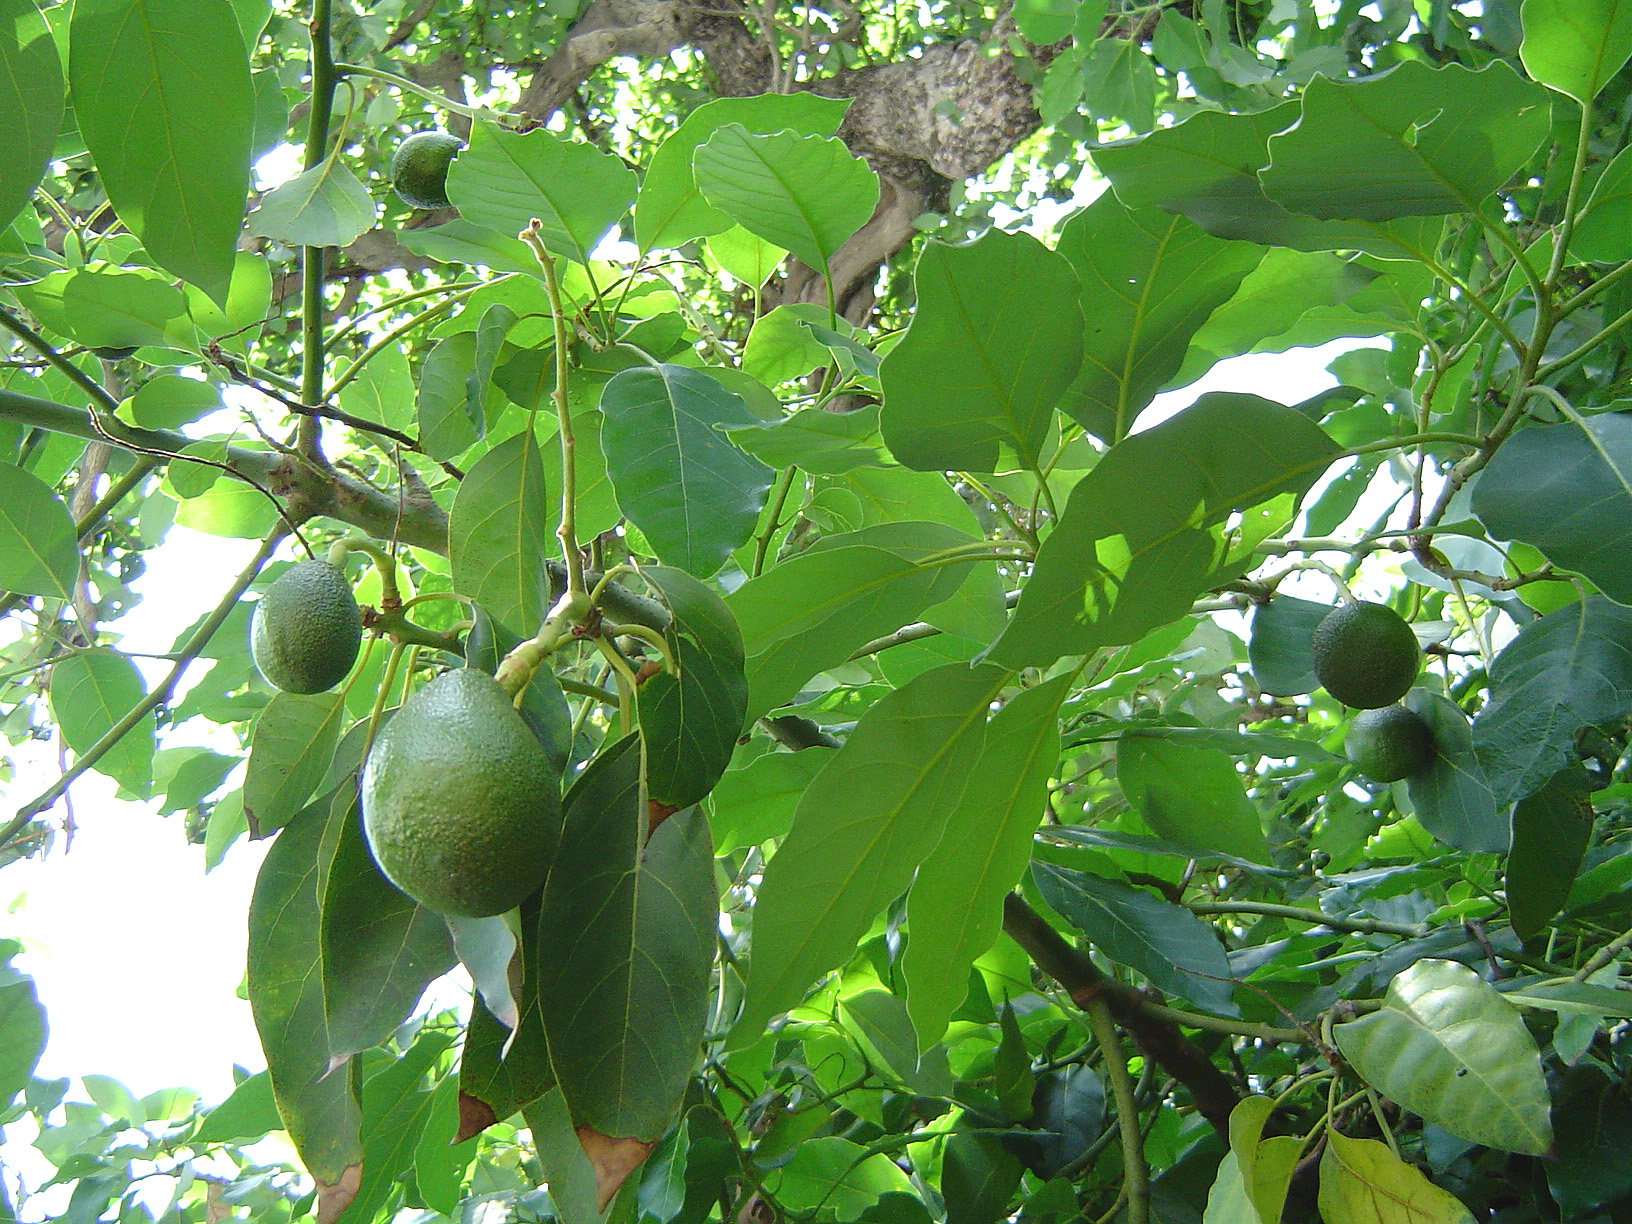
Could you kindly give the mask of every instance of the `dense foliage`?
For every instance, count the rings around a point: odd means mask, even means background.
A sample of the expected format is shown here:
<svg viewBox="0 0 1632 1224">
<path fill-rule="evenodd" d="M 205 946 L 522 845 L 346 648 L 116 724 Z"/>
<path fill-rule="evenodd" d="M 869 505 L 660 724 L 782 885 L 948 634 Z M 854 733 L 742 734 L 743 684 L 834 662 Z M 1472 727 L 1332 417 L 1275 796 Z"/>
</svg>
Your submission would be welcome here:
<svg viewBox="0 0 1632 1224">
<path fill-rule="evenodd" d="M 0 1 L 0 699 L 9 743 L 52 742 L 65 772 L 0 811 L 0 863 L 57 852 L 75 780 L 92 770 L 183 824 L 206 866 L 268 839 L 248 915 L 247 989 L 267 1064 L 221 1103 L 34 1076 L 48 1018 L 0 940 L 0 1124 L 57 1170 L 49 1187 L 0 1171 L 0 1216 L 94 1220 L 940 1221 L 1393 1224 L 1632 1220 L 1632 995 L 1620 978 L 1632 941 L 1632 420 L 1625 397 L 1632 298 L 1632 9 L 1613 0 L 1029 0 L 868 6 L 557 0 L 541 5 L 153 0 Z M 548 790 L 545 883 L 506 914 L 468 919 L 423 908 L 380 874 L 359 819 L 358 774 L 382 723 L 436 675 L 466 665 L 498 678 L 537 745 L 508 723 L 502 759 L 528 763 L 505 819 Z M 1362 776 L 1343 751 L 1353 714 L 1317 684 L 1311 635 L 1351 598 L 1385 604 L 1409 622 L 1427 662 L 1403 701 L 1432 737 Z M 346 679 L 271 688 L 250 657 L 251 610 L 284 572 L 320 558 L 355 583 L 366 638 Z M 155 666 L 122 652 L 119 619 L 174 526 L 261 542 L 242 574 L 198 577 L 216 601 Z M 1180 393 L 1225 359 L 1347 340 L 1327 392 L 1235 392 Z M 457 137 L 443 208 L 413 209 L 387 183 L 394 150 L 414 131 Z M 466 1010 L 425 1014 L 421 994 L 461 962 L 474 986 Z M 197 747 L 200 728 L 229 731 L 240 751 Z M 417 714 L 407 743 L 436 743 L 436 718 Z M 281 1131 L 300 1168 L 255 1142 Z"/>
</svg>

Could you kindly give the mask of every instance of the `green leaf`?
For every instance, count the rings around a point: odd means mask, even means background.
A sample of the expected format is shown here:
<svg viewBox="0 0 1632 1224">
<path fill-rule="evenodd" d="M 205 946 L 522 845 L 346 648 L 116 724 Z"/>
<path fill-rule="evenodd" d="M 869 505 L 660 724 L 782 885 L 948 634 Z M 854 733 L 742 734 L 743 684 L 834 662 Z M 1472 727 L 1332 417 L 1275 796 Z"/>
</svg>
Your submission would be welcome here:
<svg viewBox="0 0 1632 1224">
<path fill-rule="evenodd" d="M 313 804 L 290 822 L 270 846 L 258 874 L 250 905 L 246 989 L 284 1127 L 308 1171 L 319 1184 L 319 1196 L 332 1195 L 336 1215 L 355 1192 L 362 1160 L 361 1117 L 350 1070 L 331 1068 L 325 1011 L 320 938 L 323 861 L 343 821 L 354 818 L 354 804 L 348 796 L 344 802 Z"/>
<path fill-rule="evenodd" d="M 539 917 L 540 947 L 538 998 L 554 1067 L 576 1127 L 652 1146 L 672 1125 L 700 1051 L 707 1012 L 709 975 L 717 933 L 712 853 L 706 819 L 694 808 L 669 816 L 642 845 L 648 817 L 638 741 L 631 736 L 598 754 L 568 792 L 562 845 L 544 889 Z"/>
<path fill-rule="evenodd" d="M 1632 611 L 1595 594 L 1530 623 L 1497 655 L 1490 668 L 1490 697 L 1473 730 L 1474 749 L 1499 802 L 1506 803 L 1534 792 L 1575 758 L 1575 736 L 1582 728 L 1623 719 L 1632 709 Z"/>
<path fill-rule="evenodd" d="M 776 1202 L 792 1212 L 808 1213 L 820 1206 L 837 1213 L 836 1219 L 854 1220 L 883 1195 L 894 1192 L 918 1197 L 906 1174 L 887 1157 L 838 1136 L 822 1136 L 800 1146 L 792 1161 L 777 1173 L 772 1190 Z"/>
<path fill-rule="evenodd" d="M 999 1045 L 993 1056 L 993 1073 L 998 1103 L 1006 1118 L 1017 1121 L 1025 1120 L 1032 1112 L 1032 1098 L 1035 1080 L 1029 1055 L 1011 1003 L 1006 997 L 999 1016 L 1000 1038 Z"/>
<path fill-rule="evenodd" d="M 1248 657 L 1257 683 L 1264 692 L 1278 696 L 1302 695 L 1319 686 L 1313 670 L 1311 639 L 1315 627 L 1332 611 L 1331 605 L 1281 595 L 1257 607 L 1253 614 L 1248 645 Z"/>
<path fill-rule="evenodd" d="M 751 232 L 784 249 L 825 276 L 831 256 L 870 219 L 879 197 L 879 177 L 838 139 L 799 135 L 791 129 L 760 137 L 736 122 L 720 127 L 695 151 L 693 165 L 696 181 L 708 203 Z"/>
<path fill-rule="evenodd" d="M 0 0 L 0 114 L 8 115 L 8 138 L 0 147 L 0 229 L 8 225 L 26 206 L 48 165 L 63 115 L 65 90 L 59 55 L 48 24 L 33 0 Z"/>
<path fill-rule="evenodd" d="M 363 1174 L 353 1202 L 336 1218 L 339 1224 L 366 1224 L 412 1168 L 415 1154 L 431 1114 L 433 1094 L 422 1087 L 422 1080 L 454 1039 L 451 1033 L 423 1029 L 403 1056 L 368 1079 L 362 1090 L 364 1163 Z"/>
<path fill-rule="evenodd" d="M 947 1207 L 946 1224 L 996 1224 L 1011 1217 L 1010 1199 L 1018 1187 L 1023 1171 L 1020 1162 L 1003 1147 L 997 1137 L 958 1130 L 948 1138 L 943 1157 L 941 1188 Z"/>
<path fill-rule="evenodd" d="M 1548 1010 L 1563 1015 L 1632 1017 L 1632 990 L 1586 982 L 1566 981 L 1540 982 L 1503 993 L 1503 997 L 1515 1005 Z"/>
<path fill-rule="evenodd" d="M 1062 656 L 1135 641 L 1152 629 L 1186 614 L 1194 597 L 1245 566 L 1251 544 L 1222 537 L 1217 528 L 1233 512 L 1274 500 L 1263 516 L 1245 515 L 1254 544 L 1261 530 L 1289 520 L 1292 499 L 1307 490 L 1341 451 L 1328 436 L 1294 410 L 1251 395 L 1210 392 L 1169 420 L 1116 444 L 1076 486 L 1056 528 L 1044 542 L 1010 625 L 988 652 L 993 660 L 1010 666 L 1045 665 Z"/>
<path fill-rule="evenodd" d="M 266 193 L 248 219 L 248 233 L 273 238 L 292 246 L 346 247 L 373 226 L 378 207 L 371 194 L 350 170 L 331 158 Z"/>
<path fill-rule="evenodd" d="M 1070 263 L 1029 235 L 992 230 L 977 243 L 959 248 L 933 242 L 925 247 L 913 274 L 918 301 L 908 330 L 880 367 L 884 398 L 881 425 L 885 443 L 904 465 L 921 470 L 996 472 L 1006 453 L 1035 470 L 1058 403 L 1081 366 L 1084 321 L 1076 305 L 1079 281 Z"/>
<path fill-rule="evenodd" d="M 1250 1096 L 1241 1100 L 1229 1114 L 1229 1152 L 1210 1193 L 1204 1224 L 1279 1224 L 1289 1184 L 1301 1154 L 1302 1141 L 1290 1135 L 1264 1139 L 1262 1132 L 1274 1109 L 1274 1102 L 1263 1096 Z"/>
<path fill-rule="evenodd" d="M 447 925 L 440 916 L 422 908 L 383 877 L 369 852 L 359 819 L 350 819 L 341 825 L 326 877 L 322 902 L 321 944 L 325 1010 L 331 1060 L 339 1061 L 386 1041 L 412 1013 L 425 987 L 457 963 Z"/>
<path fill-rule="evenodd" d="M 1602 171 L 1593 187 L 1586 211 L 1573 233 L 1569 249 L 1572 256 L 1594 262 L 1618 262 L 1632 256 L 1632 149 L 1622 149 Z"/>
<path fill-rule="evenodd" d="M 748 694 L 741 634 L 728 607 L 718 594 L 682 570 L 647 566 L 640 573 L 653 586 L 672 615 L 663 634 L 679 666 L 678 675 L 665 670 L 647 677 L 636 691 L 636 706 L 645 749 L 645 773 L 650 800 L 673 809 L 685 808 L 706 796 L 728 767 L 744 723 Z"/>
<path fill-rule="evenodd" d="M 532 218 L 541 221 L 541 239 L 550 251 L 586 265 L 592 250 L 630 208 L 636 193 L 636 176 L 618 157 L 587 144 L 567 141 L 542 128 L 523 134 L 507 132 L 483 121 L 472 125 L 470 144 L 454 161 L 448 173 L 447 192 L 464 220 L 510 238 L 527 228 Z"/>
<path fill-rule="evenodd" d="M 159 374 L 144 382 L 127 402 L 129 419 L 138 426 L 153 429 L 178 429 L 206 414 L 220 409 L 222 405 L 221 389 L 215 384 L 171 374 Z M 125 415 L 125 405 L 121 405 L 121 415 Z"/>
<path fill-rule="evenodd" d="M 1106 956 L 1143 974 L 1161 991 L 1186 998 L 1209 1012 L 1233 1017 L 1240 1013 L 1232 998 L 1233 978 L 1225 951 L 1213 929 L 1186 910 L 1126 884 L 1039 861 L 1032 864 L 1033 877 L 1047 904 L 1085 934 L 1092 945 Z"/>
<path fill-rule="evenodd" d="M 1109 178 L 1119 199 L 1133 211 L 1155 207 L 1183 215 L 1214 237 L 1278 245 L 1302 251 L 1359 250 L 1393 260 L 1433 252 L 1442 223 L 1429 219 L 1321 221 L 1286 209 L 1266 195 L 1258 173 L 1269 164 L 1269 139 L 1297 124 L 1302 109 L 1296 100 L 1264 110 L 1239 114 L 1204 110 L 1171 127 L 1159 129 L 1139 139 L 1099 147 L 1094 154 L 1095 165 Z"/>
<path fill-rule="evenodd" d="M 874 1065 L 885 1069 L 899 1082 L 920 1095 L 937 1096 L 951 1095 L 952 1086 L 944 1051 L 930 1044 L 922 1058 L 904 1000 L 889 991 L 874 989 L 859 992 L 844 999 L 840 1006 L 845 1028 L 862 1043 Z"/>
<path fill-rule="evenodd" d="M 27 1087 L 45 1047 L 48 1030 L 46 1012 L 39 1002 L 33 978 L 11 969 L 7 963 L 17 948 L 15 942 L 0 942 L 0 1108 L 6 1108 Z"/>
<path fill-rule="evenodd" d="M 908 887 L 914 870 L 938 843 L 984 743 L 987 707 L 1008 678 L 1001 669 L 953 664 L 922 674 L 874 703 L 806 790 L 796 811 L 793 827 L 767 866 L 755 908 L 752 956 L 743 1011 L 733 1030 L 732 1043 L 738 1047 L 757 1039 L 771 1017 L 795 1005 L 819 975 L 845 962 L 879 911 Z"/>
<path fill-rule="evenodd" d="M 1496 539 L 1519 539 L 1536 547 L 1560 568 L 1580 572 L 1617 603 L 1632 604 L 1632 413 L 1610 412 L 1587 418 L 1581 426 L 1571 422 L 1528 428 L 1513 436 L 1497 451 L 1473 488 L 1472 508 Z"/>
<path fill-rule="evenodd" d="M 278 692 L 256 719 L 243 789 L 244 813 L 253 837 L 262 837 L 284 826 L 304 806 L 326 776 L 345 719 L 344 696 L 341 692 L 306 695 Z"/>
<path fill-rule="evenodd" d="M 461 333 L 440 339 L 425 357 L 421 368 L 417 404 L 417 417 L 421 443 L 427 454 L 436 459 L 452 459 L 467 450 L 486 433 L 486 412 L 472 414 L 470 396 L 476 353 L 476 340 L 472 333 Z"/>
<path fill-rule="evenodd" d="M 813 408 L 800 410 L 778 421 L 750 426 L 727 427 L 727 433 L 737 446 L 774 468 L 796 466 L 812 474 L 838 475 L 860 466 L 880 465 L 889 462 L 879 438 L 879 409 L 876 405 L 840 414 Z"/>
<path fill-rule="evenodd" d="M 990 719 L 981 753 L 971 764 L 967 788 L 948 816 L 945 832 L 917 871 L 908 897 L 907 918 L 910 937 L 902 961 L 908 1008 L 921 1048 L 939 1041 L 966 991 L 970 965 L 997 941 L 1001 930 L 1003 899 L 1019 880 L 1030 857 L 1032 837 L 1046 803 L 1048 781 L 1059 760 L 1059 735 L 1056 713 L 1072 682 L 1062 675 L 1016 694 Z"/>
<path fill-rule="evenodd" d="M 1539 934 L 1564 905 L 1579 870 L 1592 833 L 1593 810 L 1587 773 L 1578 765 L 1572 765 L 1515 805 L 1512 818 L 1512 845 L 1507 857 L 1505 893 L 1514 930 L 1524 940 Z"/>
<path fill-rule="evenodd" d="M 1105 1091 L 1096 1068 L 1078 1064 L 1046 1072 L 1038 1077 L 1033 1097 L 1033 1112 L 1028 1121 L 1031 1135 L 1013 1135 L 1006 1146 L 1017 1154 L 1041 1180 L 1054 1180 L 1068 1166 L 1085 1154 L 1104 1126 Z"/>
<path fill-rule="evenodd" d="M 53 665 L 50 680 L 51 712 L 64 742 L 75 754 L 83 755 L 145 698 L 147 692 L 140 673 L 129 657 L 110 650 L 97 650 L 67 656 Z M 153 724 L 150 718 L 131 728 L 97 763 L 95 768 L 135 794 L 146 795 L 151 784 L 155 745 Z"/>
<path fill-rule="evenodd" d="M 605 419 L 600 437 L 608 472 L 624 513 L 643 533 L 661 560 L 704 578 L 714 573 L 752 533 L 775 473 L 737 449 L 721 434 L 722 427 L 755 423 L 741 398 L 707 375 L 675 364 L 622 370 L 605 385 L 599 402 Z"/>
<path fill-rule="evenodd" d="M 1126 799 L 1160 838 L 1201 849 L 1235 855 L 1256 862 L 1268 862 L 1268 849 L 1256 808 L 1247 796 L 1231 757 L 1224 752 L 1172 738 L 1129 732 L 1120 737 L 1117 752 L 1117 776 Z"/>
<path fill-rule="evenodd" d="M 1510 830 L 1504 806 L 1497 801 L 1475 748 L 1473 733 L 1461 709 L 1441 695 L 1419 688 L 1408 693 L 1402 703 L 1426 721 L 1434 737 L 1435 757 L 1427 767 L 1409 776 L 1405 783 L 1417 819 L 1432 836 L 1449 845 L 1470 852 L 1499 852 L 1508 849 Z"/>
<path fill-rule="evenodd" d="M 1606 82 L 1620 70 L 1632 53 L 1632 7 L 1621 0 L 1523 0 L 1522 13 L 1524 37 L 1519 54 L 1528 73 L 1535 80 L 1573 98 L 1585 106 L 1593 101 Z"/>
<path fill-rule="evenodd" d="M 1323 219 L 1386 221 L 1398 218 L 1472 212 L 1523 167 L 1550 130 L 1550 106 L 1547 92 L 1498 59 L 1477 71 L 1455 64 L 1436 66 L 1414 60 L 1358 82 L 1334 82 L 1318 75 L 1305 90 L 1299 122 L 1269 139 L 1270 163 L 1258 176 L 1268 197 L 1288 209 Z"/>
<path fill-rule="evenodd" d="M 194 1136 L 199 1144 L 227 1143 L 236 1140 L 256 1140 L 281 1127 L 270 1074 L 264 1070 L 242 1080 L 225 1100 L 207 1113 Z"/>
<path fill-rule="evenodd" d="M 39 595 L 70 601 L 79 570 L 79 555 L 75 525 L 64 502 L 38 477 L 10 464 L 0 464 L 0 481 L 7 493 L 0 501 L 0 589 L 20 595 Z"/>
<path fill-rule="evenodd" d="M 1080 282 L 1080 309 L 1086 323 L 1081 370 L 1061 406 L 1074 420 L 1109 443 L 1126 437 L 1137 415 L 1180 368 L 1191 337 L 1215 309 L 1229 300 L 1263 257 L 1263 248 L 1214 238 L 1186 219 L 1153 209 L 1128 210 L 1108 191 L 1064 226 L 1058 248 L 1075 269 Z"/>
<path fill-rule="evenodd" d="M 702 199 L 692 167 L 695 150 L 725 124 L 735 124 L 750 132 L 765 134 L 786 130 L 802 135 L 833 136 L 851 100 L 823 98 L 809 92 L 716 98 L 695 108 L 653 154 L 634 208 L 635 232 L 642 252 L 658 247 L 675 248 L 692 239 L 721 234 L 732 227 L 732 218 Z"/>
<path fill-rule="evenodd" d="M 453 1215 L 457 1212 L 466 1173 L 476 1154 L 477 1142 L 473 1139 L 455 1143 L 459 1128 L 458 1081 L 454 1076 L 443 1078 L 433 1091 L 424 1130 L 416 1149 L 413 1161 L 415 1186 L 428 1207 L 445 1215 Z"/>
<path fill-rule="evenodd" d="M 1454 1196 L 1429 1182 L 1416 1168 L 1401 1161 L 1383 1141 L 1350 1138 L 1328 1128 L 1326 1148 L 1321 1157 L 1318 1205 L 1324 1219 L 1333 1224 L 1474 1224 L 1473 1214 Z"/>
<path fill-rule="evenodd" d="M 768 386 L 802 377 L 812 370 L 830 363 L 830 352 L 814 336 L 808 325 L 829 318 L 826 308 L 813 303 L 794 302 L 777 306 L 754 321 L 743 349 L 742 362 L 743 371 Z"/>
<path fill-rule="evenodd" d="M 498 443 L 473 465 L 459 484 L 449 522 L 449 554 L 455 590 L 476 600 L 496 620 L 517 636 L 531 637 L 548 613 L 549 593 L 543 561 L 551 537 L 550 510 L 539 446 L 531 430 L 525 430 Z"/>
<path fill-rule="evenodd" d="M 1504 1151 L 1540 1156 L 1550 1150 L 1552 1138 L 1548 1096 L 1538 1049 L 1517 1010 L 1469 967 L 1453 961 L 1423 958 L 1391 979 L 1382 1009 L 1336 1026 L 1333 1033 L 1339 1050 L 1366 1082 L 1403 1107 L 1459 1137 Z"/>
<path fill-rule="evenodd" d="M 229 5 L 200 5 L 188 0 L 85 0 L 74 5 L 69 34 L 69 75 L 77 123 L 116 213 L 160 266 L 205 290 L 218 304 L 226 302 L 250 181 L 250 150 L 254 120 L 254 99 L 243 35 Z"/>
<path fill-rule="evenodd" d="M 536 895 L 521 905 L 521 951 L 516 960 L 500 967 L 508 983 L 512 965 L 516 966 L 519 979 L 513 1030 L 500 1021 L 480 994 L 473 998 L 461 1061 L 459 1080 L 459 1140 L 468 1139 L 495 1122 L 503 1121 L 556 1088 L 556 1077 L 551 1065 L 539 998 L 543 967 L 538 917 L 540 900 Z"/>
<path fill-rule="evenodd" d="M 43 327 L 90 347 L 122 348 L 168 344 L 173 330 L 185 326 L 191 335 L 186 296 L 165 279 L 153 272 L 78 269 L 70 272 L 54 273 L 16 290 L 19 300 L 39 318 Z"/>
<path fill-rule="evenodd" d="M 831 750 L 813 748 L 795 752 L 771 752 L 756 758 L 742 768 L 728 769 L 711 793 L 712 821 L 716 852 L 721 855 L 747 846 L 756 845 L 781 837 L 790 828 L 797 803 L 812 778 L 825 764 Z"/>
</svg>

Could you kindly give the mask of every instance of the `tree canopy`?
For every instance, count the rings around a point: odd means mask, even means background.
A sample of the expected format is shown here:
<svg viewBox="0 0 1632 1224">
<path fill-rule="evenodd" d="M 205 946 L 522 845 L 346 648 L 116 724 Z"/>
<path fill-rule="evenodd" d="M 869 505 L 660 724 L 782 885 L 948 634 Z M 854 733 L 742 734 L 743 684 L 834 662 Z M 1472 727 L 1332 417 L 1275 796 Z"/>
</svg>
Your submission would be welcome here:
<svg viewBox="0 0 1632 1224">
<path fill-rule="evenodd" d="M 1628 956 L 1632 941 L 1632 417 L 1626 397 L 1632 294 L 1632 10 L 1611 0 L 952 0 L 910 6 L 684 0 L 551 0 L 543 5 L 169 0 L 0 0 L 0 636 L 0 710 L 13 753 L 50 743 L 59 775 L 8 769 L 0 863 L 61 852 L 77 779 L 96 771 L 196 844 L 201 871 L 262 840 L 244 980 L 266 1063 L 222 1101 L 35 1075 L 50 1022 L 12 940 L 0 939 L 0 1131 L 56 1170 L 46 1185 L 0 1166 L 0 1217 L 86 1221 L 402 1221 L 1355 1224 L 1632 1221 Z M 259 543 L 241 574 L 198 575 L 210 607 L 155 660 L 121 644 L 149 556 L 186 545 L 176 527 Z M 1275 355 L 1337 342 L 1328 390 L 1288 393 Z M 1254 392 L 1183 390 L 1247 353 L 1267 372 Z M 1362 600 L 1392 655 L 1329 645 Z M 422 1008 L 426 987 L 461 967 L 473 986 L 463 1009 Z M 424 131 L 412 185 L 396 151 Z M 484 822 L 522 830 L 470 851 Z"/>
</svg>

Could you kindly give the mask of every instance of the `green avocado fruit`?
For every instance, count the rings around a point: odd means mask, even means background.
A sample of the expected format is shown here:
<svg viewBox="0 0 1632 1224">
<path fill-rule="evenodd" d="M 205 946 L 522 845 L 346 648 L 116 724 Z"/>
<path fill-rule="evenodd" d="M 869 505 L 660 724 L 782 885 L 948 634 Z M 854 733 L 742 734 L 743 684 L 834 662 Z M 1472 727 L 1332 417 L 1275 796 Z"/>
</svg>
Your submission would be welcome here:
<svg viewBox="0 0 1632 1224">
<path fill-rule="evenodd" d="M 414 693 L 384 726 L 367 757 L 361 780 L 361 807 L 366 837 L 381 870 L 391 882 L 425 908 L 451 916 L 485 917 L 511 910 L 541 886 L 555 857 L 563 823 L 559 778 L 538 741 L 515 708 L 510 694 L 488 673 L 464 667 L 441 675 Z"/>
<path fill-rule="evenodd" d="M 361 613 L 350 585 L 342 571 L 322 560 L 306 560 L 289 567 L 267 590 L 252 612 L 250 636 L 253 661 L 267 681 L 282 691 L 311 695 L 331 689 L 348 675 L 358 655 L 363 631 Z"/>
<path fill-rule="evenodd" d="M 1422 650 L 1410 625 L 1387 605 L 1356 600 L 1336 608 L 1318 624 L 1311 638 L 1313 669 L 1321 685 L 1342 704 L 1359 709 L 1377 709 L 1395 703 L 1409 691 L 1421 669 Z"/>
<path fill-rule="evenodd" d="M 1420 771 L 1432 761 L 1436 750 L 1431 727 L 1418 715 L 1400 704 L 1381 708 L 1364 710 L 1353 719 L 1344 740 L 1344 750 L 1349 759 L 1364 776 L 1375 782 L 1384 783 L 1402 780 Z"/>
<path fill-rule="evenodd" d="M 442 131 L 424 131 L 409 136 L 394 150 L 389 167 L 388 176 L 394 190 L 403 201 L 415 208 L 438 209 L 450 207 L 450 201 L 446 193 L 446 183 L 450 163 L 464 145 L 457 137 Z"/>
</svg>

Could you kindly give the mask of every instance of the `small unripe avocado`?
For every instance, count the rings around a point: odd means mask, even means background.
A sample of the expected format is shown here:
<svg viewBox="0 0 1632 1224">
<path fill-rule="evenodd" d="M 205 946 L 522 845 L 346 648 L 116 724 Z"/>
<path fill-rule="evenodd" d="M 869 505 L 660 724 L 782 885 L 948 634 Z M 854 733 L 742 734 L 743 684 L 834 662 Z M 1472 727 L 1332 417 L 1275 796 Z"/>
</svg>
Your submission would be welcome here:
<svg viewBox="0 0 1632 1224">
<path fill-rule="evenodd" d="M 416 208 L 429 209 L 447 208 L 451 205 L 445 190 L 450 163 L 464 145 L 457 137 L 442 131 L 424 131 L 409 136 L 395 149 L 389 166 L 388 177 L 395 191 L 403 201 Z"/>
<path fill-rule="evenodd" d="M 380 869 L 392 883 L 424 907 L 448 916 L 485 917 L 511 910 L 541 886 L 555 857 L 562 826 L 560 779 L 541 746 L 514 707 L 510 694 L 489 674 L 469 667 L 444 673 L 415 692 L 386 725 L 370 751 L 361 778 L 361 805 L 365 834 Z"/>
<path fill-rule="evenodd" d="M 1356 600 L 1336 608 L 1318 624 L 1311 638 L 1313 669 L 1321 685 L 1342 704 L 1359 709 L 1376 709 L 1393 704 L 1407 693 L 1415 681 L 1422 663 L 1422 650 L 1410 625 L 1387 605 Z"/>
<path fill-rule="evenodd" d="M 1374 782 L 1384 783 L 1402 780 L 1426 767 L 1436 754 L 1433 734 L 1427 722 L 1414 712 L 1400 705 L 1391 705 L 1383 708 L 1364 710 L 1353 719 L 1344 741 L 1345 753 L 1362 774 Z"/>
<path fill-rule="evenodd" d="M 362 617 L 350 585 L 342 571 L 322 560 L 305 560 L 290 567 L 269 588 L 255 607 L 251 619 L 251 647 L 255 665 L 268 682 L 285 692 L 312 694 L 329 690 L 345 678 L 357 658 L 362 636 Z"/>
</svg>

